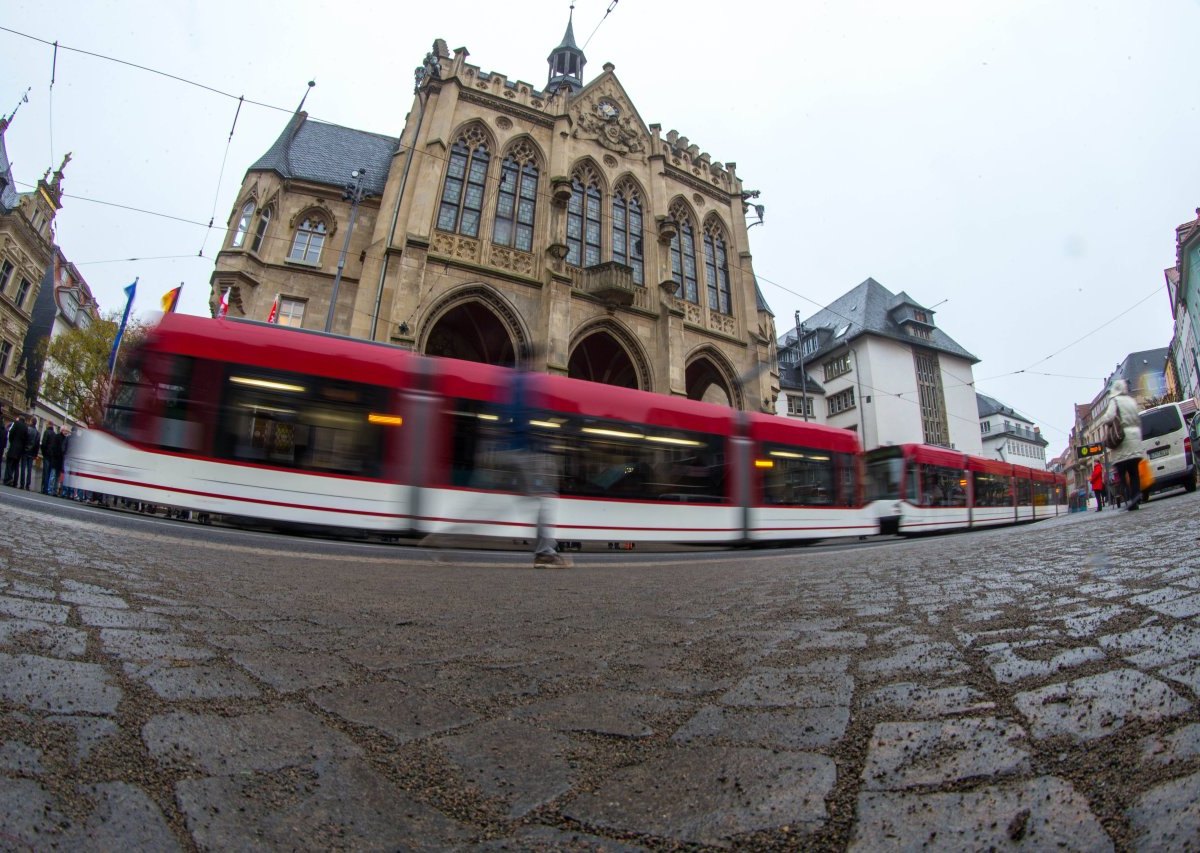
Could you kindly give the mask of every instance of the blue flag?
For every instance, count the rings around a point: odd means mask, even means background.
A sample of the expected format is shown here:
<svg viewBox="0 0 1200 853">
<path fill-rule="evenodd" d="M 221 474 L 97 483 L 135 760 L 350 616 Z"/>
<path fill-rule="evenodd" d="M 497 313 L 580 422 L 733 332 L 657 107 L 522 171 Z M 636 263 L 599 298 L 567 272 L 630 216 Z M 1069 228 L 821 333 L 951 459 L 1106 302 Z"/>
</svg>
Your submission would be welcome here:
<svg viewBox="0 0 1200 853">
<path fill-rule="evenodd" d="M 109 361 L 109 370 L 111 374 L 114 369 L 116 360 L 120 345 L 129 317 L 136 290 L 136 286 L 139 279 L 136 277 L 134 282 L 123 289 L 127 297 L 127 301 L 122 319 L 113 343 Z"/>
</svg>

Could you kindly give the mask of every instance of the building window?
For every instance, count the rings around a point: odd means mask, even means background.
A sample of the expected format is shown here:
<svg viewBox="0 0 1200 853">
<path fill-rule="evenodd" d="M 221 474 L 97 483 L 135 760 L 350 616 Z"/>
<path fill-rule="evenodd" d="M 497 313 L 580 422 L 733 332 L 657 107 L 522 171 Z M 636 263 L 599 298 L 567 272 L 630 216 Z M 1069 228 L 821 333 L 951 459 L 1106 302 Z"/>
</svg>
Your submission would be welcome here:
<svg viewBox="0 0 1200 853">
<path fill-rule="evenodd" d="M 241 211 L 231 242 L 231 248 L 240 248 L 244 245 L 246 238 L 255 209 L 255 203 L 252 199 L 244 205 Z"/>
<path fill-rule="evenodd" d="M 277 320 L 278 325 L 302 327 L 306 303 L 304 301 L 290 298 L 281 298 Z"/>
<path fill-rule="evenodd" d="M 682 286 L 682 297 L 691 303 L 699 303 L 694 231 L 690 216 L 682 204 L 675 204 L 670 212 L 677 225 L 676 233 L 671 242 L 671 258 L 673 279 Z"/>
<path fill-rule="evenodd" d="M 928 350 L 914 350 L 914 362 L 916 374 L 919 402 L 925 443 L 933 445 L 949 446 L 946 408 L 942 384 L 939 360 L 936 353 Z"/>
<path fill-rule="evenodd" d="M 787 400 L 787 415 L 813 418 L 813 398 L 809 396 L 790 394 L 786 394 Z"/>
<path fill-rule="evenodd" d="M 2 341 L 0 344 L 0 375 L 7 375 L 9 363 L 10 362 L 13 346 L 9 341 Z"/>
<path fill-rule="evenodd" d="M 985 421 L 980 424 L 982 434 L 988 434 L 991 430 L 991 426 L 990 421 Z"/>
<path fill-rule="evenodd" d="M 709 308 L 723 314 L 731 314 L 731 291 L 726 246 L 722 230 L 715 221 L 710 220 L 705 230 L 704 239 L 705 257 Z"/>
<path fill-rule="evenodd" d="M 12 277 L 14 270 L 14 265 L 6 259 L 0 267 L 0 292 L 7 290 L 8 285 Z"/>
<path fill-rule="evenodd" d="M 805 337 L 802 346 L 802 355 L 807 356 L 815 352 L 819 349 L 819 339 L 818 335 L 814 334 Z"/>
<path fill-rule="evenodd" d="M 601 197 L 598 174 L 588 165 L 577 169 L 572 181 L 572 192 L 567 211 L 567 264 L 589 268 L 601 262 Z"/>
<path fill-rule="evenodd" d="M 463 133 L 452 147 L 438 214 L 437 228 L 442 231 L 455 232 L 471 237 L 478 237 L 485 190 L 486 178 L 490 157 L 485 136 L 480 128 L 472 127 Z"/>
<path fill-rule="evenodd" d="M 33 286 L 28 279 L 22 278 L 15 299 L 15 304 L 18 309 L 22 309 L 26 298 Z"/>
<path fill-rule="evenodd" d="M 643 214 L 639 192 L 631 184 L 624 184 L 615 192 L 613 202 L 613 259 L 632 268 L 635 284 L 644 285 L 643 227 Z"/>
<path fill-rule="evenodd" d="M 908 324 L 905 328 L 907 334 L 911 336 L 927 340 L 931 340 L 932 336 L 931 330 Z"/>
<path fill-rule="evenodd" d="M 823 366 L 825 380 L 828 381 L 836 377 L 849 373 L 851 370 L 851 362 L 849 352 L 825 362 Z"/>
<path fill-rule="evenodd" d="M 326 234 L 326 225 L 322 219 L 314 217 L 304 218 L 297 230 L 289 256 L 289 260 L 318 265 Z"/>
<path fill-rule="evenodd" d="M 497 203 L 493 233 L 493 242 L 528 252 L 532 249 L 539 171 L 535 161 L 533 149 L 526 142 L 522 142 L 512 150 L 502 163 L 500 181 L 497 193 Z"/>
<path fill-rule="evenodd" d="M 828 397 L 827 402 L 828 412 L 830 416 L 855 408 L 854 389 L 851 387 Z"/>
<path fill-rule="evenodd" d="M 251 248 L 253 252 L 258 253 L 262 247 L 271 218 L 273 214 L 273 208 L 269 206 L 260 213 L 259 218 Z"/>
</svg>

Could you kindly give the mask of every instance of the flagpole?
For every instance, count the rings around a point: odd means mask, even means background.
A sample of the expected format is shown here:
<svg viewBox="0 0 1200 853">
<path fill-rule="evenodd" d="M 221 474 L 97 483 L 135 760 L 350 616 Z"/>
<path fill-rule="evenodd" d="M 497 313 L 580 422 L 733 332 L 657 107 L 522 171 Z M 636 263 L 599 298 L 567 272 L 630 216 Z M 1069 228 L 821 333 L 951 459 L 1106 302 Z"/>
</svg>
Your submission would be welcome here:
<svg viewBox="0 0 1200 853">
<path fill-rule="evenodd" d="M 109 371 L 110 375 L 113 373 L 123 336 L 129 317 L 137 285 L 141 277 L 135 277 L 135 281 L 124 289 L 127 296 L 127 301 L 122 320 L 118 329 L 109 361 Z"/>
</svg>

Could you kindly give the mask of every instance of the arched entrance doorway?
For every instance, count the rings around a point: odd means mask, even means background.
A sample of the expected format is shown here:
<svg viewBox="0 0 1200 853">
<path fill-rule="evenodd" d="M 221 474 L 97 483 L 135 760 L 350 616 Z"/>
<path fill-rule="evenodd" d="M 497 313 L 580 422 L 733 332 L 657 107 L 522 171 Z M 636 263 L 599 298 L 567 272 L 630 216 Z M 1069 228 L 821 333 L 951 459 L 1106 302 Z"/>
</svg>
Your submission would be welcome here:
<svg viewBox="0 0 1200 853">
<path fill-rule="evenodd" d="M 571 354 L 568 363 L 568 375 L 573 378 L 636 389 L 640 387 L 638 372 L 628 352 L 611 334 L 605 331 L 597 331 L 588 335 L 577 344 Z"/>
<path fill-rule="evenodd" d="M 468 302 L 449 309 L 437 319 L 427 335 L 424 350 L 427 355 L 440 356 L 499 365 L 512 365 L 515 360 L 514 343 L 506 326 L 489 308 L 479 302 Z"/>
<path fill-rule="evenodd" d="M 736 400 L 725 373 L 719 369 L 715 363 L 707 357 L 701 356 L 687 365 L 685 377 L 687 398 L 727 406 L 736 406 Z"/>
</svg>

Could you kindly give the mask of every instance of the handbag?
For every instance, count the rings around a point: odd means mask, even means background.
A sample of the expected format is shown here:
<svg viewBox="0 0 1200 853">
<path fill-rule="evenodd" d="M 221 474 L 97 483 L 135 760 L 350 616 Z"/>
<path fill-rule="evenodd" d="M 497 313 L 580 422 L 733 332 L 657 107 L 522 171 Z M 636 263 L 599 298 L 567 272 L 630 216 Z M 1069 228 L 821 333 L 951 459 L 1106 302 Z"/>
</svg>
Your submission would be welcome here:
<svg viewBox="0 0 1200 853">
<path fill-rule="evenodd" d="M 1107 449 L 1115 449 L 1120 446 L 1124 439 L 1124 430 L 1118 415 L 1105 423 L 1102 436 L 1102 442 Z"/>
</svg>

